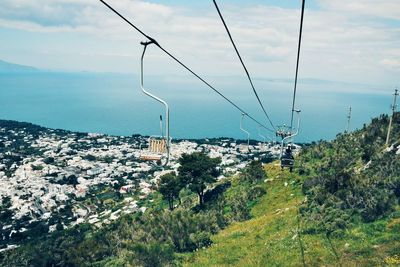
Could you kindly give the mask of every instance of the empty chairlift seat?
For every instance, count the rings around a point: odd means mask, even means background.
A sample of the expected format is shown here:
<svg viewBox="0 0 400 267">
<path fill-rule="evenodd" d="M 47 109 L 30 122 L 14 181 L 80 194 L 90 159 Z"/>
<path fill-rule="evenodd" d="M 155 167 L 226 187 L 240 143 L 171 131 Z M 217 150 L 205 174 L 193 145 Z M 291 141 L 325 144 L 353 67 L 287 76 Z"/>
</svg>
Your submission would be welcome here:
<svg viewBox="0 0 400 267">
<path fill-rule="evenodd" d="M 163 154 L 167 153 L 167 140 L 164 138 L 150 137 L 148 140 L 148 147 L 147 151 L 143 151 L 140 157 L 142 160 L 155 161 L 161 160 Z"/>
</svg>

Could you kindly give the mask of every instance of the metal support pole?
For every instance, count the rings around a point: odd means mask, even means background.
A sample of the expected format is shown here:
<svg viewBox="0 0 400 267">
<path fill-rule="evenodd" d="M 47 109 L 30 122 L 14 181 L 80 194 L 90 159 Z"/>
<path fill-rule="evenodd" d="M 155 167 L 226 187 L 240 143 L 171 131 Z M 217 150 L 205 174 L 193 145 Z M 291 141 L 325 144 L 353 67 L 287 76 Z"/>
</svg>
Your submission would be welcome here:
<svg viewBox="0 0 400 267">
<path fill-rule="evenodd" d="M 164 138 L 163 123 L 162 115 L 160 115 L 160 132 L 162 137 Z"/>
<path fill-rule="evenodd" d="M 352 113 L 352 109 L 350 106 L 349 111 L 347 118 L 348 119 L 347 123 L 346 132 L 349 132 L 350 128 L 350 125 Z"/>
<path fill-rule="evenodd" d="M 399 92 L 397 88 L 396 87 L 394 97 L 394 101 L 392 107 L 392 116 L 390 118 L 388 129 L 386 141 L 385 145 L 388 146 L 390 137 L 392 124 L 393 118 L 394 117 L 397 105 L 396 104 L 397 100 L 397 96 L 399 96 Z"/>
</svg>

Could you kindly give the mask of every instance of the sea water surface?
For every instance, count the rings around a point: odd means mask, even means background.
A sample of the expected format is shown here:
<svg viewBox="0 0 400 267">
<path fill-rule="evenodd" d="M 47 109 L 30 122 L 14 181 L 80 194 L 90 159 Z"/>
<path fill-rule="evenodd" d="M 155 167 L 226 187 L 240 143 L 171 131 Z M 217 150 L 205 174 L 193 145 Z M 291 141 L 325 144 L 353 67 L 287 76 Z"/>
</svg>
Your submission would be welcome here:
<svg viewBox="0 0 400 267">
<path fill-rule="evenodd" d="M 138 76 L 125 74 L 79 73 L 35 72 L 31 73 L 0 73 L 0 119 L 4 119 L 30 122 L 47 127 L 86 132 L 93 132 L 117 135 L 141 134 L 146 135 L 160 135 L 159 115 L 164 114 L 163 106 L 143 94 L 140 89 Z M 373 117 L 389 112 L 392 99 L 389 88 L 385 91 L 375 91 L 371 86 L 312 80 L 304 80 L 299 82 L 297 106 L 301 111 L 301 126 L 297 142 L 309 142 L 324 139 L 332 139 L 346 128 L 348 108 L 352 107 L 352 118 L 350 126 L 352 130 L 359 128 Z M 198 81 L 188 76 L 174 76 L 168 77 L 150 76 L 146 78 L 145 85 L 149 90 L 167 101 L 170 106 L 171 132 L 173 138 L 231 137 L 243 140 L 246 136 L 239 128 L 241 113 L 234 108 L 214 92 Z M 290 123 L 290 113 L 292 101 L 293 81 L 281 79 L 256 79 L 256 84 L 261 98 L 275 126 Z M 246 80 L 242 77 L 208 77 L 209 81 L 223 93 L 261 122 L 271 128 Z M 245 117 L 244 126 L 251 134 L 252 139 L 260 139 L 257 125 Z M 273 138 L 274 133 L 263 130 L 260 134 Z"/>
</svg>

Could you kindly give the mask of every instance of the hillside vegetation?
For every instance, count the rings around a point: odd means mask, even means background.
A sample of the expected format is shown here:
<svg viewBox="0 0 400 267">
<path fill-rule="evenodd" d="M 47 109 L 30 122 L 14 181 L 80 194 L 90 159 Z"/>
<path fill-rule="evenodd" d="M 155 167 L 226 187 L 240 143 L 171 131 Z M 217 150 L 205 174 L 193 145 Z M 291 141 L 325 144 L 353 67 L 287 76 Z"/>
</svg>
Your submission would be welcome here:
<svg viewBox="0 0 400 267">
<path fill-rule="evenodd" d="M 387 131 L 388 117 L 384 116 L 372 120 L 371 124 L 353 133 L 339 135 L 333 142 L 319 142 L 306 147 L 298 159 L 296 173 L 282 172 L 278 163 L 265 166 L 265 170 L 269 178 L 264 185 L 268 192 L 252 210 L 252 219 L 231 225 L 212 238 L 213 243 L 211 247 L 183 257 L 186 266 L 372 266 L 400 266 L 400 210 L 399 206 L 400 192 L 400 119 L 397 113 L 394 122 L 394 129 L 389 148 L 385 148 L 384 143 Z"/>
<path fill-rule="evenodd" d="M 301 181 L 304 177 L 281 171 L 279 166 L 271 164 L 265 168 L 269 175 L 270 181 L 264 185 L 269 188 L 268 192 L 252 210 L 252 219 L 244 222 L 235 223 L 211 238 L 213 243 L 209 248 L 190 254 L 183 255 L 184 266 L 341 266 L 381 266 L 391 263 L 396 267 L 395 263 L 399 264 L 400 242 L 400 208 L 389 216 L 369 223 L 356 222 L 346 229 L 339 229 L 328 238 L 325 232 L 311 232 L 307 229 L 318 226 L 318 221 L 310 221 L 299 213 L 299 208 L 306 201 L 302 191 Z"/>
<path fill-rule="evenodd" d="M 216 182 L 216 161 L 206 158 L 204 154 L 186 155 L 181 160 L 180 174 L 161 178 L 157 192 L 145 200 L 150 209 L 143 214 L 127 215 L 106 227 L 97 229 L 89 225 L 83 225 L 37 238 L 16 249 L 0 254 L 0 266 L 322 266 L 395 266 L 400 264 L 400 113 L 394 119 L 394 127 L 389 149 L 384 146 L 388 117 L 382 116 L 363 128 L 352 133 L 338 135 L 332 143 L 323 141 L 306 146 L 297 160 L 294 173 L 280 170 L 279 161 L 262 166 L 258 161 L 252 162 L 238 175 Z"/>
</svg>

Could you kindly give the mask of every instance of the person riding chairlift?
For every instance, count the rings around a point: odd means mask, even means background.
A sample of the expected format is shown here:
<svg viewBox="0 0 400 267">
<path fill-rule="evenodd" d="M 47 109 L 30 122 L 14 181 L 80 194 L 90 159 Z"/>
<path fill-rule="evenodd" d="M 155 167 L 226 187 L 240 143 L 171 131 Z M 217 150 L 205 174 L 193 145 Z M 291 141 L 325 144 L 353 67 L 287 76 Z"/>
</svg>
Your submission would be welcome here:
<svg viewBox="0 0 400 267">
<path fill-rule="evenodd" d="M 286 149 L 285 152 L 284 158 L 289 159 L 294 159 L 293 155 L 292 154 L 292 149 L 290 144 Z"/>
<path fill-rule="evenodd" d="M 281 158 L 281 168 L 283 171 L 285 167 L 288 167 L 291 173 L 293 171 L 294 163 L 294 157 L 292 153 L 292 148 L 290 144 L 286 149 Z"/>
</svg>

